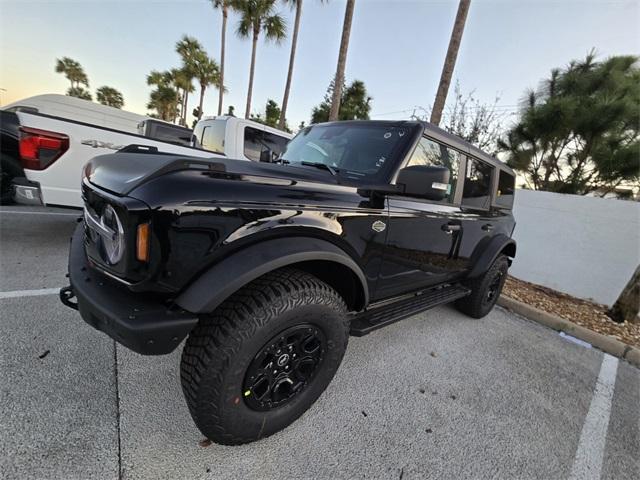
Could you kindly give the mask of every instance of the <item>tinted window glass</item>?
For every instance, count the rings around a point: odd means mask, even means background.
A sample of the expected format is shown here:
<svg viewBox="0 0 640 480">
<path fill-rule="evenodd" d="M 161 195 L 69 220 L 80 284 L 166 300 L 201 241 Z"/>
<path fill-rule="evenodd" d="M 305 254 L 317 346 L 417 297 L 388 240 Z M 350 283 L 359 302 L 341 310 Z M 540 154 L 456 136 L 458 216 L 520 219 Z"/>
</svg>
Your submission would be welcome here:
<svg viewBox="0 0 640 480">
<path fill-rule="evenodd" d="M 224 153 L 224 142 L 226 122 L 224 121 L 213 121 L 206 125 L 202 133 L 201 142 L 201 147 L 206 150 L 219 153 Z"/>
<path fill-rule="evenodd" d="M 194 129 L 194 131 L 192 137 L 193 141 L 193 145 L 191 146 L 198 148 L 202 148 L 202 144 L 201 143 L 204 126 L 202 122 L 198 122 L 198 123 Z"/>
<path fill-rule="evenodd" d="M 468 158 L 463 191 L 462 205 L 474 208 L 489 209 L 491 196 L 491 179 L 493 167 L 476 159 Z"/>
<path fill-rule="evenodd" d="M 158 122 L 148 121 L 146 124 L 146 136 L 150 138 L 166 142 L 186 145 L 190 145 L 192 131 L 183 127 Z"/>
<path fill-rule="evenodd" d="M 266 147 L 270 149 L 273 153 L 275 158 L 279 157 L 285 149 L 288 139 L 265 131 L 263 134 L 263 141 Z"/>
<path fill-rule="evenodd" d="M 462 155 L 457 151 L 447 147 L 434 141 L 423 137 L 419 143 L 411 157 L 407 166 L 419 165 L 432 166 L 444 166 L 448 168 L 450 172 L 449 191 L 448 196 L 442 201 L 452 203 L 455 195 L 455 188 L 458 176 L 459 166 Z"/>
<path fill-rule="evenodd" d="M 244 152 L 245 156 L 251 160 L 256 161 L 260 161 L 260 154 L 263 148 L 262 141 L 262 133 L 261 131 L 251 127 L 245 127 L 244 132 Z"/>
<path fill-rule="evenodd" d="M 514 199 L 515 177 L 505 171 L 501 170 L 499 175 L 499 179 L 498 190 L 495 202 L 497 205 L 508 208 L 512 208 Z"/>
<path fill-rule="evenodd" d="M 292 165 L 300 165 L 304 163 L 320 163 L 331 167 L 345 180 L 360 182 L 371 182 L 384 172 L 393 166 L 399 151 L 403 150 L 413 131 L 406 127 L 344 123 L 314 125 L 303 129 L 287 145 L 282 157 L 283 161 Z"/>
</svg>

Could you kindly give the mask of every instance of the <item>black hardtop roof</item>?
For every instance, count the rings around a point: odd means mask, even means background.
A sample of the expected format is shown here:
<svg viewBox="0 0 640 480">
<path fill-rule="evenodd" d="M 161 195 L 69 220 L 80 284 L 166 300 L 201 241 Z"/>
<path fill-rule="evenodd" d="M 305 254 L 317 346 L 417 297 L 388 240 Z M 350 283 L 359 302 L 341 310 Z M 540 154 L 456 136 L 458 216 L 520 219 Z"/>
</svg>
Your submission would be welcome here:
<svg viewBox="0 0 640 480">
<path fill-rule="evenodd" d="M 441 141 L 454 148 L 493 165 L 498 168 L 508 172 L 515 177 L 515 172 L 503 162 L 479 149 L 470 143 L 453 134 L 452 134 L 433 124 L 425 121 L 407 120 L 346 120 L 348 121 L 330 122 L 324 123 L 321 125 L 334 124 L 370 125 L 372 124 L 389 127 L 414 126 L 420 126 L 424 129 L 424 134 L 437 140 Z M 312 124 L 311 126 L 320 124 Z"/>
</svg>

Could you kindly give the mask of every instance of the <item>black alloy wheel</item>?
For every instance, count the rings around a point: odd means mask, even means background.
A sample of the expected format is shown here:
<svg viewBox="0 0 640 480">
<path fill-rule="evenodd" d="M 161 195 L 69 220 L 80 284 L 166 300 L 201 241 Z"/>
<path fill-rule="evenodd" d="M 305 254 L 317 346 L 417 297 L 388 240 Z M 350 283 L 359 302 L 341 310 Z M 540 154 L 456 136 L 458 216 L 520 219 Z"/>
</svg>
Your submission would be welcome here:
<svg viewBox="0 0 640 480">
<path fill-rule="evenodd" d="M 503 271 L 497 271 L 491 280 L 487 288 L 484 304 L 494 304 L 501 291 L 502 283 Z"/>
<path fill-rule="evenodd" d="M 326 347 L 326 339 L 321 329 L 315 325 L 307 324 L 302 324 L 286 329 L 274 337 L 258 352 L 248 369 L 245 376 L 243 391 L 244 400 L 250 408 L 261 411 L 273 409 L 283 405 L 302 392 L 313 378 L 322 362 Z"/>
</svg>

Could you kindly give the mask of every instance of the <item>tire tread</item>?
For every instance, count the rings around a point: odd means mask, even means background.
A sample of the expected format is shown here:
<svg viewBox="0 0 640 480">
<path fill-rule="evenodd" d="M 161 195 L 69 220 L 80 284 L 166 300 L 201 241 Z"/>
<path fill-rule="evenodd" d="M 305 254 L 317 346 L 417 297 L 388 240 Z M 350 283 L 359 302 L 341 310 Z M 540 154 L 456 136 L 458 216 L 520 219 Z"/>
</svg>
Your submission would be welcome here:
<svg viewBox="0 0 640 480">
<path fill-rule="evenodd" d="M 471 294 L 456 301 L 455 305 L 458 310 L 473 318 L 479 319 L 487 315 L 493 306 L 486 311 L 482 303 L 487 285 L 490 280 L 497 271 L 503 268 L 506 276 L 508 265 L 508 258 L 505 254 L 500 254 L 489 268 L 484 275 L 466 281 L 465 285 L 471 289 Z"/>
<path fill-rule="evenodd" d="M 203 317 L 189 336 L 183 350 L 180 370 L 182 387 L 191 416 L 199 427 L 204 424 L 208 432 L 215 432 L 215 441 L 226 444 L 241 444 L 257 438 L 233 434 L 225 430 L 221 421 L 216 403 L 209 401 L 206 406 L 206 418 L 201 418 L 200 411 L 203 407 L 199 394 L 206 371 L 211 390 L 215 398 L 219 398 L 224 372 L 245 341 L 254 335 L 258 329 L 286 310 L 310 303 L 327 303 L 342 313 L 342 327 L 346 333 L 344 344 L 339 347 L 344 352 L 348 340 L 349 320 L 345 314 L 347 309 L 344 301 L 340 295 L 327 284 L 307 273 L 299 270 L 287 268 L 269 273 L 252 282 L 234 294 L 211 314 Z"/>
</svg>

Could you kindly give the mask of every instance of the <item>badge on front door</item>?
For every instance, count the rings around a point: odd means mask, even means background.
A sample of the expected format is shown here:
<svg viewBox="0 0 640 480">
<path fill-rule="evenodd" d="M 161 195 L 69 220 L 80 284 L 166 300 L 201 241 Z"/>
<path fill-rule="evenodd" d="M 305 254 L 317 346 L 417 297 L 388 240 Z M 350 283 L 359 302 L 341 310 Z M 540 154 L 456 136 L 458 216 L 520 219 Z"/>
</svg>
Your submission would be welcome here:
<svg viewBox="0 0 640 480">
<path fill-rule="evenodd" d="M 381 221 L 377 221 L 372 224 L 372 229 L 377 232 L 381 232 L 385 230 L 386 226 L 387 225 L 383 222 Z"/>
</svg>

